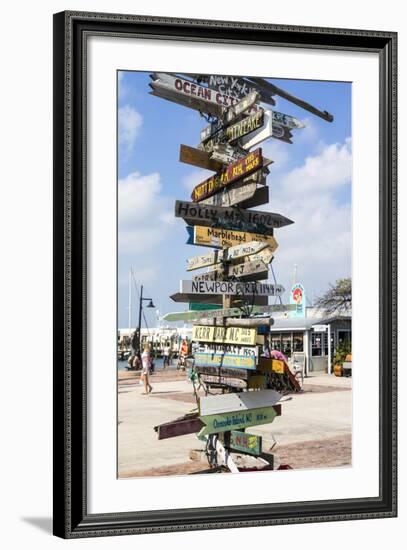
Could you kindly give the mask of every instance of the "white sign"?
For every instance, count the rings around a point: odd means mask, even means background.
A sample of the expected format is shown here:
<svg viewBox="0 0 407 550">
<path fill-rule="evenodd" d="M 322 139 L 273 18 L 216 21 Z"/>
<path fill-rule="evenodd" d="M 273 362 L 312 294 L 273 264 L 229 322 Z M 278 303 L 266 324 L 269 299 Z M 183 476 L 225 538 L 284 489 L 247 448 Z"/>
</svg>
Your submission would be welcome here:
<svg viewBox="0 0 407 550">
<path fill-rule="evenodd" d="M 285 290 L 283 286 L 279 284 L 266 283 L 250 282 L 213 281 L 204 281 L 182 280 L 180 282 L 180 292 L 188 294 L 198 294 L 243 295 L 272 296 L 280 296 Z"/>
<path fill-rule="evenodd" d="M 315 332 L 326 332 L 328 325 L 313 325 L 312 328 Z"/>
<path fill-rule="evenodd" d="M 272 111 L 266 110 L 264 113 L 263 125 L 259 129 L 254 131 L 247 135 L 240 138 L 238 143 L 243 149 L 248 150 L 253 147 L 257 145 L 263 141 L 271 137 L 273 133 L 273 118 Z"/>
</svg>

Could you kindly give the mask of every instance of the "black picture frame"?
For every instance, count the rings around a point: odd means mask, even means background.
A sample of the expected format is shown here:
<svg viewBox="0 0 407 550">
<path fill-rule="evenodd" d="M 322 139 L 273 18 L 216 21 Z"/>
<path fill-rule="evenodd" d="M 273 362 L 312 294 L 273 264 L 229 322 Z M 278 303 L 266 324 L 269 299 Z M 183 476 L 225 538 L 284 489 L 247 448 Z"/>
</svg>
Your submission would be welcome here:
<svg viewBox="0 0 407 550">
<path fill-rule="evenodd" d="M 67 538 L 272 525 L 281 524 L 394 517 L 397 513 L 397 403 L 396 399 L 397 293 L 396 160 L 397 34 L 393 32 L 290 26 L 267 24 L 198 20 L 80 12 L 64 12 L 54 14 L 54 535 Z M 110 36 L 140 36 L 187 41 L 211 41 L 318 49 L 374 52 L 379 55 L 380 104 L 379 203 L 380 275 L 379 279 L 380 345 L 379 367 L 380 383 L 380 421 L 379 431 L 380 492 L 378 498 L 357 498 L 337 500 L 230 506 L 121 513 L 89 514 L 87 510 L 87 367 L 86 300 L 87 296 L 86 167 L 86 51 L 87 37 L 103 33 Z"/>
</svg>

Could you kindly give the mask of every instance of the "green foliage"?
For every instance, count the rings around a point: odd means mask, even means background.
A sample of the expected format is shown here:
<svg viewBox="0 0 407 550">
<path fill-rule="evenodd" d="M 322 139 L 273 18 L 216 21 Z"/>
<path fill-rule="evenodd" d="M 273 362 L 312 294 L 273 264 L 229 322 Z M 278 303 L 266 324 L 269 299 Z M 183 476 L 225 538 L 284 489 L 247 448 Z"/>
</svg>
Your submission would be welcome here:
<svg viewBox="0 0 407 550">
<path fill-rule="evenodd" d="M 351 348 L 351 343 L 350 339 L 346 339 L 341 343 L 340 343 L 336 349 L 336 352 L 334 358 L 334 364 L 342 364 L 345 360 L 347 355 L 351 353 L 352 349 Z"/>
</svg>

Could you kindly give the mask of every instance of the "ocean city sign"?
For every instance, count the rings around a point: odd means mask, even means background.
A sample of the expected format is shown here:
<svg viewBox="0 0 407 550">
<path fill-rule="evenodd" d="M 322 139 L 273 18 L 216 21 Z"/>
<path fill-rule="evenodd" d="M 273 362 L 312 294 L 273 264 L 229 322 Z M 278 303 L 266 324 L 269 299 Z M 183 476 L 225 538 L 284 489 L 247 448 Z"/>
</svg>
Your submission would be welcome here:
<svg viewBox="0 0 407 550">
<path fill-rule="evenodd" d="M 235 231 L 227 229 L 221 229 L 204 226 L 193 226 L 193 244 L 201 246 L 206 246 L 222 248 L 250 242 L 254 241 L 266 243 L 272 253 L 277 249 L 278 245 L 277 241 L 273 236 L 250 232 L 242 231 Z"/>
<path fill-rule="evenodd" d="M 281 296 L 285 289 L 281 284 L 268 283 L 250 282 L 215 281 L 203 281 L 181 280 L 180 285 L 180 292 L 187 294 L 200 294 L 209 295 L 213 294 L 218 295 L 240 295 L 245 296 L 249 295 L 258 296 Z"/>
<path fill-rule="evenodd" d="M 193 257 L 187 260 L 188 265 L 187 270 L 189 271 L 211 266 L 223 261 L 238 259 L 249 255 L 254 254 L 267 247 L 267 243 L 263 243 L 255 241 L 246 244 L 242 244 L 221 250 L 216 250 L 211 253 L 206 255 Z"/>
<path fill-rule="evenodd" d="M 194 202 L 200 201 L 216 193 L 226 186 L 246 176 L 262 167 L 263 162 L 262 151 L 260 147 L 243 158 L 236 161 L 227 166 L 227 168 L 219 173 L 212 176 L 196 186 L 191 193 L 191 197 Z"/>
<path fill-rule="evenodd" d="M 200 85 L 186 79 L 166 73 L 155 73 L 151 76 L 153 80 L 149 85 L 153 90 L 152 94 L 199 111 L 208 113 L 217 117 L 221 117 L 225 109 L 234 105 L 240 101 L 233 97 Z"/>
<path fill-rule="evenodd" d="M 182 217 L 189 225 L 216 226 L 228 224 L 229 228 L 238 230 L 242 229 L 253 230 L 259 233 L 266 234 L 268 230 L 285 226 L 294 222 L 278 213 L 253 210 L 241 210 L 234 208 L 221 207 L 205 205 L 198 203 L 188 202 L 177 200 L 175 204 L 175 217 Z"/>
</svg>

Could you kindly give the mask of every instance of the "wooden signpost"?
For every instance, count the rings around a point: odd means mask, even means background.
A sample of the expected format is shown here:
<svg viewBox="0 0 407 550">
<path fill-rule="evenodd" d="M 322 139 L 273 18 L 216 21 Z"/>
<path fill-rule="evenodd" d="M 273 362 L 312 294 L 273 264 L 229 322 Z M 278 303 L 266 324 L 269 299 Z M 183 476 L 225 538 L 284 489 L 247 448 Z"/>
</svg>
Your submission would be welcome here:
<svg viewBox="0 0 407 550">
<path fill-rule="evenodd" d="M 228 167 L 219 173 L 212 176 L 196 186 L 191 193 L 192 202 L 197 202 L 209 197 L 235 181 L 257 170 L 262 167 L 263 163 L 262 150 L 259 148 L 246 156 L 228 165 Z"/>
<path fill-rule="evenodd" d="M 248 296 L 252 295 L 259 296 L 281 296 L 285 289 L 281 284 L 254 282 L 242 282 L 220 281 L 203 281 L 181 280 L 180 285 L 180 292 L 188 294 L 199 294 L 210 295 L 212 294 L 237 296 L 235 295 Z"/>
<path fill-rule="evenodd" d="M 214 228 L 206 226 L 200 226 L 198 225 L 193 228 L 193 244 L 201 246 L 209 246 L 215 248 L 222 248 L 235 246 L 240 244 L 249 243 L 254 241 L 268 244 L 268 250 L 272 253 L 277 249 L 278 245 L 276 239 L 270 234 L 255 233 L 246 231 L 241 231 L 218 228 Z"/>
<path fill-rule="evenodd" d="M 293 223 L 291 220 L 277 213 L 253 210 L 242 210 L 235 208 L 230 208 L 215 206 L 208 206 L 200 203 L 196 203 L 177 200 L 175 203 L 175 217 L 180 217 L 184 219 L 188 225 L 218 226 L 223 224 L 227 224 L 234 227 L 227 227 L 236 230 L 246 229 L 248 231 L 252 231 L 265 234 L 267 230 L 282 227 Z"/>
</svg>

